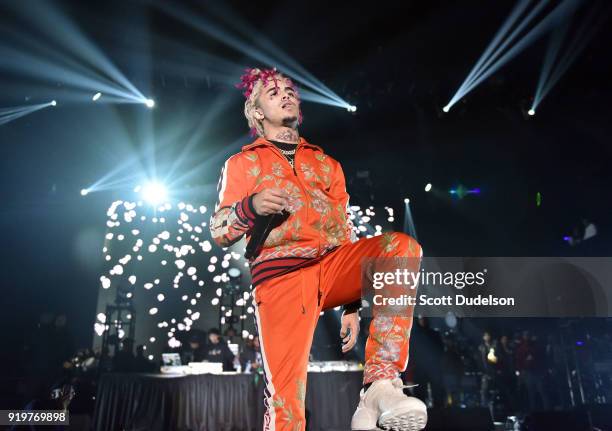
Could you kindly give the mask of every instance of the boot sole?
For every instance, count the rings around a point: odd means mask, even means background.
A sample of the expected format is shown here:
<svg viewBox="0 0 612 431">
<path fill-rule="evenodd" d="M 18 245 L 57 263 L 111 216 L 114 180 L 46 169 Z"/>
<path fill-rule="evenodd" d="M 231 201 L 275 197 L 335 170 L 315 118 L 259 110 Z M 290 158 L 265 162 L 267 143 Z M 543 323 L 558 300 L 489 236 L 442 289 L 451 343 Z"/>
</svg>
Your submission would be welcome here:
<svg viewBox="0 0 612 431">
<path fill-rule="evenodd" d="M 425 428 L 427 421 L 427 411 L 410 409 L 412 410 L 403 410 L 384 412 L 380 417 L 378 423 L 378 427 L 383 430 L 390 431 L 419 431 Z"/>
</svg>

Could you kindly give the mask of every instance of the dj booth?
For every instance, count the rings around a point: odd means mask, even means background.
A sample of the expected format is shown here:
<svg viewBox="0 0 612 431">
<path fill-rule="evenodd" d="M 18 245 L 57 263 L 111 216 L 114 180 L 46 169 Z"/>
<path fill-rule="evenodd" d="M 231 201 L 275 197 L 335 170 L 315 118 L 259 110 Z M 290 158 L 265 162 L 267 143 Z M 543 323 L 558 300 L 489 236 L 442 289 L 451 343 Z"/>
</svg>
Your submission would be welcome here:
<svg viewBox="0 0 612 431">
<path fill-rule="evenodd" d="M 94 418 L 94 430 L 99 431 L 137 430 L 166 431 L 240 431 L 261 430 L 264 411 L 263 399 L 264 383 L 261 375 L 249 374 L 215 375 L 211 374 L 191 375 L 136 374 L 111 373 L 100 376 Z M 308 373 L 306 405 L 307 429 L 313 431 L 345 431 L 350 428 L 351 417 L 358 403 L 362 380 L 362 371 L 328 372 Z"/>
</svg>

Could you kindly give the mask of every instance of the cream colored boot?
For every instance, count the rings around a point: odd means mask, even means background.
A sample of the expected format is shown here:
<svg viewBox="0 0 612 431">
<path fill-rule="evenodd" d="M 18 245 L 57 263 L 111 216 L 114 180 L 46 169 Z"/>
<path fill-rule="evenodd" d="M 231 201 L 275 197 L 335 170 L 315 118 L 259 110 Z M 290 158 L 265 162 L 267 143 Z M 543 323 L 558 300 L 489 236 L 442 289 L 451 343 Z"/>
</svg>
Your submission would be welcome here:
<svg viewBox="0 0 612 431">
<path fill-rule="evenodd" d="M 393 380 L 387 379 L 373 382 L 365 393 L 361 391 L 359 404 L 352 418 L 351 425 L 351 430 L 376 430 L 380 429 L 394 431 L 415 431 L 422 430 L 427 422 L 427 412 L 425 404 L 417 398 L 406 396 L 403 392 L 403 385 L 401 379 L 397 378 Z"/>
</svg>

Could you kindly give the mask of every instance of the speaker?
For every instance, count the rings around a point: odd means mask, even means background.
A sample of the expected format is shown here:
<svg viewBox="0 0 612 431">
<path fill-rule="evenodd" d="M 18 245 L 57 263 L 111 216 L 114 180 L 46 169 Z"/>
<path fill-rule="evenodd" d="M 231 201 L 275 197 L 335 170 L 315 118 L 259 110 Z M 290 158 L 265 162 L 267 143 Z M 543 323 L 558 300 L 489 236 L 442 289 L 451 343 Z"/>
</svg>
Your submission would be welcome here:
<svg viewBox="0 0 612 431">
<path fill-rule="evenodd" d="M 453 407 L 451 408 L 434 408 L 428 410 L 428 423 L 425 431 L 489 431 L 494 429 L 494 425 L 488 408 L 463 408 Z"/>
</svg>

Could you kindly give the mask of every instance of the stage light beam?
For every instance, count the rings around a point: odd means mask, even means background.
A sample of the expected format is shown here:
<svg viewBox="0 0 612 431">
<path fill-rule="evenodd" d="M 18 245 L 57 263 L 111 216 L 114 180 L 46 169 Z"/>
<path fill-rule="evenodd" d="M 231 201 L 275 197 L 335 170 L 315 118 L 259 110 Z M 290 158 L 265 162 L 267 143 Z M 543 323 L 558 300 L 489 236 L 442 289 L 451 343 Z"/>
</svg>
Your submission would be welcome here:
<svg viewBox="0 0 612 431">
<path fill-rule="evenodd" d="M 15 120 L 22 117 L 51 106 L 55 106 L 56 102 L 55 101 L 33 105 L 20 106 L 4 108 L 0 108 L 0 125 L 2 125 Z"/>
<path fill-rule="evenodd" d="M 102 93 L 100 92 L 96 93 L 92 98 L 92 99 L 94 102 L 98 100 L 102 95 Z"/>
<path fill-rule="evenodd" d="M 152 181 L 144 185 L 142 189 L 142 193 L 144 200 L 153 205 L 156 205 L 166 200 L 167 196 L 167 192 L 166 187 L 162 184 L 156 181 Z"/>
<path fill-rule="evenodd" d="M 510 47 L 507 46 L 515 40 L 547 5 L 548 0 L 541 0 L 531 11 L 517 26 L 512 32 L 494 51 L 487 49 L 487 51 L 491 51 L 487 60 L 481 62 L 479 59 L 479 65 L 469 75 L 446 106 L 451 107 L 485 80 L 515 57 L 538 39 L 553 26 L 574 12 L 582 2 L 579 0 L 566 0 L 557 5 L 557 6 L 522 36 L 516 43 Z"/>
<path fill-rule="evenodd" d="M 152 99 L 146 99 L 144 102 L 147 107 L 151 109 L 154 107 L 155 107 L 155 101 Z"/>
<path fill-rule="evenodd" d="M 559 53 L 569 30 L 570 24 L 569 20 L 556 31 L 552 34 L 542 67 L 532 107 L 533 110 L 537 109 L 539 105 L 542 101 L 565 73 L 603 24 L 609 15 L 609 13 L 602 13 L 602 3 L 598 3 L 590 11 L 582 21 L 578 29 L 575 31 L 573 40 L 567 46 L 563 55 L 559 57 Z"/>
<path fill-rule="evenodd" d="M 410 208 L 410 202 L 409 198 L 405 198 L 404 201 L 405 205 L 405 209 L 403 223 L 403 232 L 408 234 L 414 238 L 418 240 L 417 236 L 416 229 Z"/>
<path fill-rule="evenodd" d="M 229 46 L 249 57 L 264 64 L 276 65 L 279 71 L 283 71 L 288 76 L 333 102 L 326 105 L 337 105 L 346 109 L 350 105 L 308 72 L 292 58 L 282 52 L 278 47 L 274 46 L 253 28 L 248 32 L 249 39 L 257 39 L 260 44 L 265 41 L 266 50 L 258 49 L 255 45 L 249 44 L 246 40 L 229 33 L 214 21 L 192 13 L 187 9 L 179 9 L 175 5 L 171 7 L 162 2 L 156 2 L 157 7 L 188 25 Z"/>
</svg>

